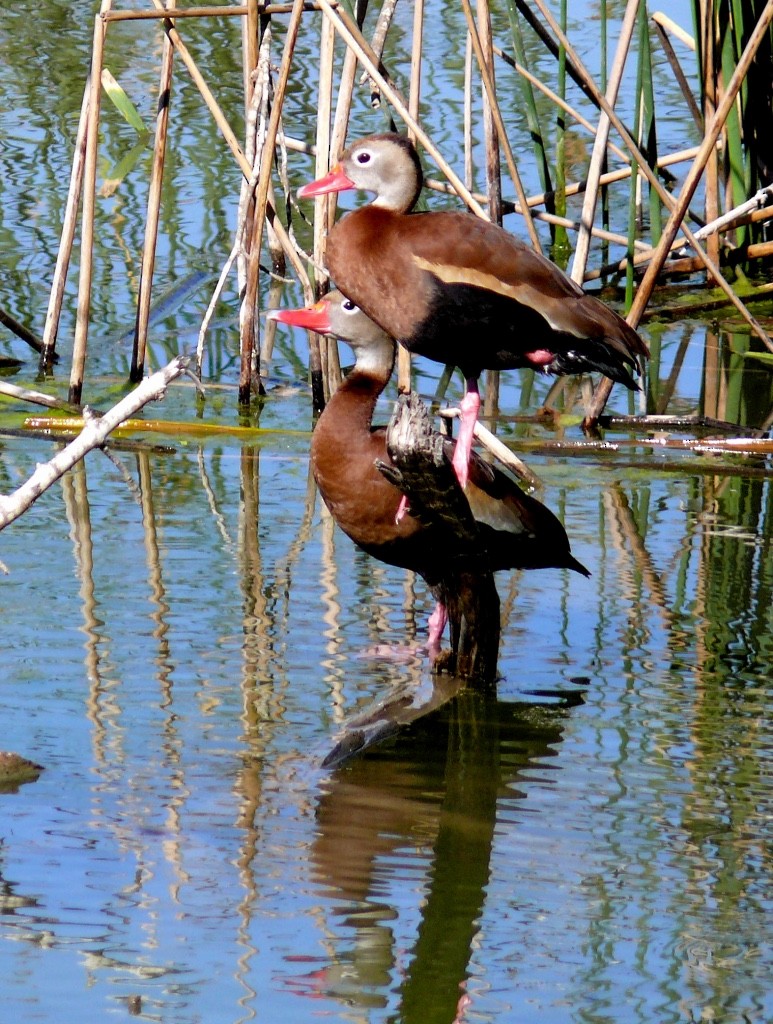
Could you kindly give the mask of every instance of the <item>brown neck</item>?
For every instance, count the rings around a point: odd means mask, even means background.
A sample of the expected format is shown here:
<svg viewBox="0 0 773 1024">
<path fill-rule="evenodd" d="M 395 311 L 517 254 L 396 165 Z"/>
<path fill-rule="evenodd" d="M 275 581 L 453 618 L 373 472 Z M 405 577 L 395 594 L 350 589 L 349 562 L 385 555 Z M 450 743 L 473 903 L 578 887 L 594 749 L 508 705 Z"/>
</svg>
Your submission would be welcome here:
<svg viewBox="0 0 773 1024">
<path fill-rule="evenodd" d="M 331 397 L 321 418 L 326 417 L 346 422 L 350 431 L 370 431 L 372 419 L 377 401 L 386 386 L 388 379 L 381 376 L 361 371 L 355 367 L 343 381 L 337 390 Z"/>
<path fill-rule="evenodd" d="M 331 398 L 314 428 L 311 445 L 311 457 L 314 476 L 323 497 L 344 530 L 357 539 L 360 535 L 351 523 L 359 516 L 358 501 L 370 501 L 365 493 L 375 485 L 378 496 L 390 486 L 376 469 L 374 459 L 387 459 L 383 431 L 375 432 L 370 428 L 375 406 L 386 382 L 366 373 L 354 370 Z"/>
</svg>

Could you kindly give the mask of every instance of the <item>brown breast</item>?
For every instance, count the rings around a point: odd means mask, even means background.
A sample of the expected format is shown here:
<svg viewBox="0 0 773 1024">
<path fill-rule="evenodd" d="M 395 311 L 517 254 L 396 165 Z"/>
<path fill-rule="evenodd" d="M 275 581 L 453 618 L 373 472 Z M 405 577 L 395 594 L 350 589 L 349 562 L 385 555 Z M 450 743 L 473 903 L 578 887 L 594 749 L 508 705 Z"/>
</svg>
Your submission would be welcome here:
<svg viewBox="0 0 773 1024">
<path fill-rule="evenodd" d="M 397 525 L 395 519 L 401 497 L 400 491 L 385 479 L 375 465 L 377 458 L 388 463 L 384 428 L 371 430 L 370 423 L 374 403 L 382 386 L 359 373 L 347 379 L 331 399 L 313 431 L 311 450 L 312 470 L 321 495 L 338 525 L 357 545 L 386 562 L 423 572 L 424 562 L 418 536 L 422 531 L 420 524 L 408 514 Z"/>
</svg>

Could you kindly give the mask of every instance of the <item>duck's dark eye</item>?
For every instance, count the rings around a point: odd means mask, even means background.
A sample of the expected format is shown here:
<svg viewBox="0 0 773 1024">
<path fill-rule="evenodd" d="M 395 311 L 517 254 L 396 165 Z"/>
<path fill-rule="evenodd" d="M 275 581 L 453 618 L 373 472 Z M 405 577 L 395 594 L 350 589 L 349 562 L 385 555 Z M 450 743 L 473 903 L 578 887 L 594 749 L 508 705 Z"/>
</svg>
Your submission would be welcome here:
<svg viewBox="0 0 773 1024">
<path fill-rule="evenodd" d="M 353 312 L 357 310 L 356 305 L 350 300 L 347 299 L 342 302 L 342 309 L 346 312 Z"/>
<path fill-rule="evenodd" d="M 366 151 L 362 151 L 356 154 L 356 159 L 360 165 L 364 165 L 370 162 L 371 158 L 370 152 Z"/>
</svg>

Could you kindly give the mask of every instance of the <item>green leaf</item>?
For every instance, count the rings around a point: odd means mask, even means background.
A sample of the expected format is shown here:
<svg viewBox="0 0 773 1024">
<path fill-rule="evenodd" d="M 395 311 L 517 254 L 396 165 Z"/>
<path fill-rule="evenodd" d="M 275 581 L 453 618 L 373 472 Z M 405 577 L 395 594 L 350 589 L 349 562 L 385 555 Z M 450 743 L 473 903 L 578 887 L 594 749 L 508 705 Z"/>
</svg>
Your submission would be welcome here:
<svg viewBox="0 0 773 1024">
<path fill-rule="evenodd" d="M 769 364 L 773 365 L 773 353 L 767 352 L 755 352 L 750 351 L 742 353 L 744 358 L 757 360 Z"/>
<path fill-rule="evenodd" d="M 130 125 L 141 135 L 146 134 L 147 130 L 136 108 L 122 88 L 108 69 L 103 67 L 101 78 L 102 85 L 106 93 L 116 108 Z"/>
</svg>

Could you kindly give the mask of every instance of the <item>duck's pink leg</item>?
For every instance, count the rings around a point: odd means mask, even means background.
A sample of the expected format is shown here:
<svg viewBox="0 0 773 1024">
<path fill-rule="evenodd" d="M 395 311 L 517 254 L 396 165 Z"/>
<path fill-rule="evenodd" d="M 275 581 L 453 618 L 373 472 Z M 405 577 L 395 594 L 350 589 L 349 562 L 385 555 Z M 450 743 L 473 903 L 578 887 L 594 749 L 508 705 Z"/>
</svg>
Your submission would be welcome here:
<svg viewBox="0 0 773 1024">
<path fill-rule="evenodd" d="M 442 603 L 438 602 L 429 619 L 429 632 L 427 646 L 430 651 L 435 651 L 439 650 L 443 633 L 448 620 L 448 615 L 445 607 Z"/>
<path fill-rule="evenodd" d="M 466 487 L 475 426 L 480 408 L 480 397 L 476 378 L 472 378 L 467 380 L 467 391 L 460 405 L 460 427 L 452 462 L 455 473 L 462 489 Z"/>
<path fill-rule="evenodd" d="M 409 508 L 409 502 L 406 495 L 402 495 L 395 517 L 395 523 L 399 524 Z"/>
</svg>

